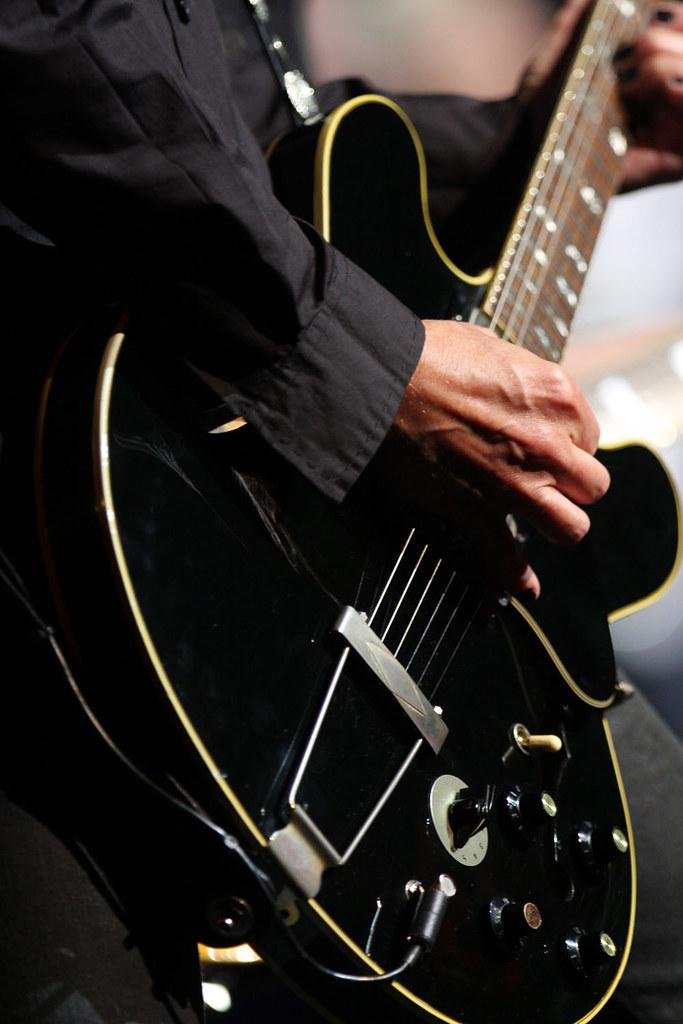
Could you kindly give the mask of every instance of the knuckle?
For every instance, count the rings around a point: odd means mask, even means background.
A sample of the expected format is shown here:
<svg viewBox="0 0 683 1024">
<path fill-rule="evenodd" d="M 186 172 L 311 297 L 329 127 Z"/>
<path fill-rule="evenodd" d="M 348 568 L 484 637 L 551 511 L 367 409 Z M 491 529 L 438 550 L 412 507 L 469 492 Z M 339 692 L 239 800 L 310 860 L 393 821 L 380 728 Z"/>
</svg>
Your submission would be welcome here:
<svg viewBox="0 0 683 1024">
<path fill-rule="evenodd" d="M 546 384 L 551 395 L 558 404 L 573 406 L 577 405 L 578 392 L 571 379 L 561 367 L 555 364 L 548 364 L 549 369 L 546 374 Z"/>
</svg>

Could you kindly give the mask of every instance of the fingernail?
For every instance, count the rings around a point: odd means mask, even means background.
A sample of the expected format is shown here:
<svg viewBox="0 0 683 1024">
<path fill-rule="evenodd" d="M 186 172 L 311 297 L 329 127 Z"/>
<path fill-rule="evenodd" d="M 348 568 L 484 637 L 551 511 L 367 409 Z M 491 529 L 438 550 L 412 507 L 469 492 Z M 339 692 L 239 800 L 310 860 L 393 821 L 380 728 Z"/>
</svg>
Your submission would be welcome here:
<svg viewBox="0 0 683 1024">
<path fill-rule="evenodd" d="M 667 10 L 660 10 L 655 13 L 653 20 L 659 21 L 665 23 L 671 22 L 674 18 L 674 12 Z"/>
<path fill-rule="evenodd" d="M 635 50 L 635 45 L 623 45 L 618 48 L 615 53 L 613 58 L 615 62 L 618 62 L 625 59 L 633 54 Z"/>
<path fill-rule="evenodd" d="M 625 68 L 623 69 L 618 69 L 616 74 L 618 81 L 622 84 L 628 83 L 636 77 L 637 69 L 635 68 Z"/>
<path fill-rule="evenodd" d="M 524 593 L 538 600 L 541 591 L 540 582 L 534 570 L 528 565 L 520 580 L 520 590 Z"/>
</svg>

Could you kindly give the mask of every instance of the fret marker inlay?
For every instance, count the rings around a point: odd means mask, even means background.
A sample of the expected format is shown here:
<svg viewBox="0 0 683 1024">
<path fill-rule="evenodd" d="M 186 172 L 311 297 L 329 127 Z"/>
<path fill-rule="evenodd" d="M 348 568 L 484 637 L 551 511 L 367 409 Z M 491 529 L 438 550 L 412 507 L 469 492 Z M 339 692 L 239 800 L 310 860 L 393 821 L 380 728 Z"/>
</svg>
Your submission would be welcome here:
<svg viewBox="0 0 683 1024">
<path fill-rule="evenodd" d="M 610 128 L 608 135 L 610 145 L 615 154 L 620 157 L 624 155 L 628 148 L 628 143 L 626 137 L 621 129 L 617 125 Z"/>
<path fill-rule="evenodd" d="M 585 185 L 580 190 L 580 195 L 593 214 L 600 215 L 604 212 L 604 205 L 593 187 Z"/>
</svg>

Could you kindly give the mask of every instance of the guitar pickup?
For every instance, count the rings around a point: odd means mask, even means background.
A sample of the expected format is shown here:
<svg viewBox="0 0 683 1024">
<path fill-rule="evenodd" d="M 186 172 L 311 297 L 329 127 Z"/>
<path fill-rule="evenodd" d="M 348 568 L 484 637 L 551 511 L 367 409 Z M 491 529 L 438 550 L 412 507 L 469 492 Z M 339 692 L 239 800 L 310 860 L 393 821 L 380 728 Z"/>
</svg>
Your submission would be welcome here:
<svg viewBox="0 0 683 1024">
<path fill-rule="evenodd" d="M 438 710 L 429 702 L 410 675 L 367 623 L 366 617 L 350 606 L 344 606 L 333 628 L 361 658 L 379 680 L 390 692 L 421 735 L 437 755 L 441 749 L 449 731 Z"/>
</svg>

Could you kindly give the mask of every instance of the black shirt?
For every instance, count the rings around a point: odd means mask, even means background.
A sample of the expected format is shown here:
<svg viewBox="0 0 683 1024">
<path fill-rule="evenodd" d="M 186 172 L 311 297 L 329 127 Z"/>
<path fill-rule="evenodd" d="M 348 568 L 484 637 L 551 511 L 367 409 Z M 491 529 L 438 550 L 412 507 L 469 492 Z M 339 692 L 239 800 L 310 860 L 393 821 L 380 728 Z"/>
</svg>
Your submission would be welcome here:
<svg viewBox="0 0 683 1024">
<path fill-rule="evenodd" d="M 307 226 L 298 224 L 274 198 L 260 147 L 290 120 L 242 0 L 220 0 L 220 26 L 212 0 L 194 0 L 188 22 L 170 0 L 7 0 L 0 11 L 0 113 L 7 145 L 0 172 L 0 199 L 32 229 L 50 241 L 91 291 L 132 295 L 177 282 L 203 298 L 222 328 L 228 352 L 235 351 L 234 372 L 226 387 L 226 417 L 242 414 L 265 439 L 328 495 L 341 499 L 384 438 L 421 350 L 423 328 L 414 315 Z M 437 190 L 446 195 L 455 181 L 466 187 L 494 161 L 512 122 L 508 104 L 483 105 L 450 96 L 406 99 L 432 155 Z M 323 102 L 330 106 L 362 85 L 343 83 L 323 89 Z M 227 62 L 220 36 L 229 41 Z"/>
</svg>

